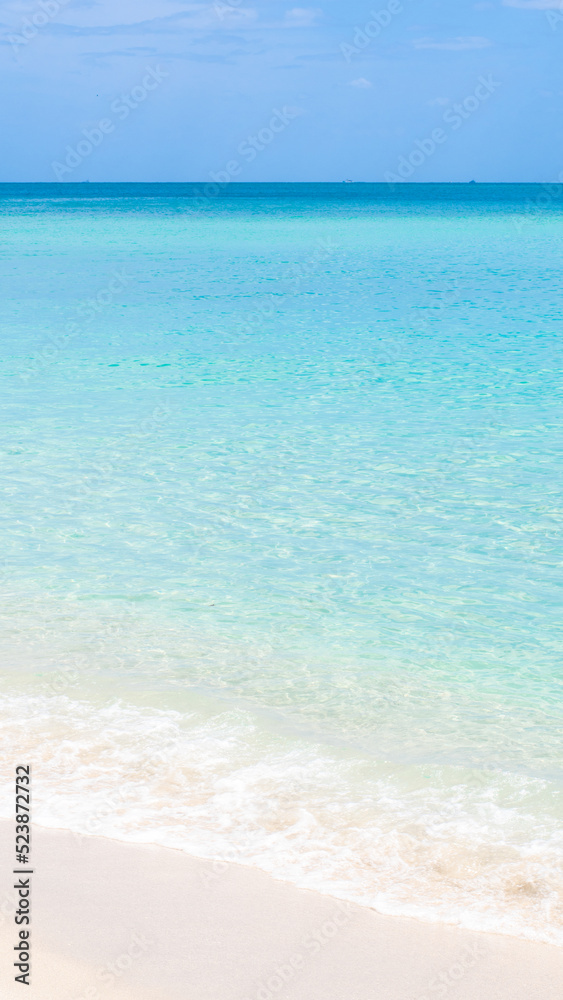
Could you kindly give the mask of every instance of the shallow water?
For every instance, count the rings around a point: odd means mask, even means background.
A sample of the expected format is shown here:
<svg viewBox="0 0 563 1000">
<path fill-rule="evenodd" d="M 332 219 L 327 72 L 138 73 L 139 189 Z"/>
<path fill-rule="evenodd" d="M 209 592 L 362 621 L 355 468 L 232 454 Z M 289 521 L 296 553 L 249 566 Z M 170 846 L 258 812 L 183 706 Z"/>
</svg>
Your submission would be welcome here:
<svg viewBox="0 0 563 1000">
<path fill-rule="evenodd" d="M 204 198 L 191 186 L 0 186 L 3 272 L 2 517 L 3 663 L 0 698 L 2 756 L 33 761 L 36 822 L 182 847 L 197 854 L 255 864 L 284 878 L 391 911 L 563 943 L 561 575 L 561 317 L 562 200 L 541 201 L 542 186 L 378 185 L 236 186 L 229 197 Z M 11 817 L 11 783 L 6 779 L 1 812 Z"/>
</svg>

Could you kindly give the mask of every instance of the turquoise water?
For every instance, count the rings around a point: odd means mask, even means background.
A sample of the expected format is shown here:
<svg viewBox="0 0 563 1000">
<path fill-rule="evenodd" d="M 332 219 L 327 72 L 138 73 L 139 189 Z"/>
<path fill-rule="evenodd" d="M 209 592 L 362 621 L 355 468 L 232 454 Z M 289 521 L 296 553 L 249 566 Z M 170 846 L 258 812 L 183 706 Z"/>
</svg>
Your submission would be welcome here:
<svg viewBox="0 0 563 1000">
<path fill-rule="evenodd" d="M 563 943 L 563 860 L 561 603 L 561 266 L 563 259 L 563 196 L 532 185 L 236 185 L 220 196 L 194 185 L 88 185 L 0 185 L 2 245 L 2 668 L 0 703 L 2 757 L 29 758 L 35 767 L 36 821 L 88 833 L 168 844 L 205 856 L 258 866 L 288 880 L 394 912 Z M 5 781 L 1 814 L 11 816 L 11 783 Z"/>
</svg>

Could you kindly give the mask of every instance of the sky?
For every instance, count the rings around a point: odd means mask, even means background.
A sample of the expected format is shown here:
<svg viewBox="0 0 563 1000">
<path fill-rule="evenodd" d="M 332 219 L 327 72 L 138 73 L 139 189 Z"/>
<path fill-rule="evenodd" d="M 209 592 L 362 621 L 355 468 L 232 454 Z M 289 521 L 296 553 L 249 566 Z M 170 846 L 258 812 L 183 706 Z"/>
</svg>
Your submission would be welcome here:
<svg viewBox="0 0 563 1000">
<path fill-rule="evenodd" d="M 212 0 L 208 3 L 159 0 L 0 0 L 0 64 L 2 103 L 0 181 L 273 181 L 555 181 L 563 178 L 563 0 L 313 0 L 313 6 L 292 6 L 292 0 Z"/>
</svg>

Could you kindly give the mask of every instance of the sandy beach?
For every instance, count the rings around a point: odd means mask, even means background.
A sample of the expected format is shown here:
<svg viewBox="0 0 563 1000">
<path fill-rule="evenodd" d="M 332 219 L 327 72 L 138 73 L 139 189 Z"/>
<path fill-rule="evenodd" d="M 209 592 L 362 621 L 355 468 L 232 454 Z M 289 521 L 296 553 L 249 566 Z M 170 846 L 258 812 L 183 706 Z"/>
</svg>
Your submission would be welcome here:
<svg viewBox="0 0 563 1000">
<path fill-rule="evenodd" d="M 0 1000 L 461 1000 L 563 1000 L 563 663 L 561 655 L 563 420 L 561 273 L 563 166 L 553 127 L 563 96 L 563 0 L 504 0 L 468 3 L 342 2 L 320 5 L 164 0 L 34 0 L 2 4 L 5 151 L 0 166 L 0 762 Z"/>
<path fill-rule="evenodd" d="M 506 936 L 467 932 L 453 927 L 379 915 L 373 911 L 275 880 L 259 871 L 234 864 L 197 859 L 175 850 L 80 836 L 64 831 L 35 828 L 33 841 L 32 944 L 32 984 L 26 994 L 42 1000 L 269 1000 L 420 1000 L 444 996 L 464 1000 L 560 1000 L 563 977 L 563 950 Z M 5 970 L 12 964 L 17 932 L 13 917 L 15 893 L 8 864 L 3 864 L 0 917 L 1 961 Z M 0 825 L 2 856 L 10 859 L 13 824 L 4 820 Z M 3 998 L 22 997 L 22 985 L 3 976 Z"/>
</svg>

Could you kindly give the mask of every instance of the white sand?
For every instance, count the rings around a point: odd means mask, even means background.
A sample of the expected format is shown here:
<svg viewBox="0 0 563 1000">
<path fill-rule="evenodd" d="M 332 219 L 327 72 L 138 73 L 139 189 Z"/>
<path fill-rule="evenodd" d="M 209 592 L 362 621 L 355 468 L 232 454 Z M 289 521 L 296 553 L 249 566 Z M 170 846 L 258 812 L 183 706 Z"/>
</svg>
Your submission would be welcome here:
<svg viewBox="0 0 563 1000">
<path fill-rule="evenodd" d="M 460 1000 L 563 1000 L 563 949 L 496 935 L 481 934 L 399 918 L 383 917 L 369 909 L 343 903 L 314 892 L 300 890 L 250 868 L 202 861 L 177 851 L 35 828 L 33 846 L 32 987 L 13 982 L 12 964 L 18 929 L 13 921 L 13 823 L 2 820 L 0 830 L 2 866 L 0 888 L 0 997 L 7 999 L 27 997 L 43 1000 L 282 1000 L 419 1000 L 443 997 Z"/>
</svg>

